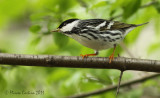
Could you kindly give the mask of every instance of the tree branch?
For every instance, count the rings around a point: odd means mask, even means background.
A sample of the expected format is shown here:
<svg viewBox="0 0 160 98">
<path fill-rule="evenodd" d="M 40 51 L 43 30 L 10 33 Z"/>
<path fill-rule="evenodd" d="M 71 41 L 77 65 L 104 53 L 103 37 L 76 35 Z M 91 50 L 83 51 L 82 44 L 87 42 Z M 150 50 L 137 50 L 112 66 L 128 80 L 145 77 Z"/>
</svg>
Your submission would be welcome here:
<svg viewBox="0 0 160 98">
<path fill-rule="evenodd" d="M 101 89 L 86 93 L 81 93 L 83 94 L 76 95 L 65 97 L 66 98 L 82 98 L 95 95 L 101 94 L 109 91 L 114 90 L 117 88 L 117 85 L 112 85 L 114 86 L 111 86 Z M 122 87 L 126 87 L 132 85 L 143 82 L 150 79 L 154 78 L 158 76 L 160 76 L 160 74 L 152 74 L 154 75 L 147 76 L 137 79 L 122 83 L 120 86 L 122 89 Z"/>
<path fill-rule="evenodd" d="M 23 66 L 35 66 L 52 67 L 59 67 L 76 68 L 88 68 L 105 69 L 112 69 L 127 70 L 147 71 L 150 72 L 160 72 L 160 61 L 156 60 L 138 59 L 134 58 L 116 57 L 114 59 L 111 64 L 107 63 L 109 62 L 109 58 L 101 57 L 91 57 L 83 59 L 79 56 L 62 56 L 44 55 L 32 55 L 18 54 L 14 54 L 0 53 L 0 64 L 16 65 Z"/>
</svg>

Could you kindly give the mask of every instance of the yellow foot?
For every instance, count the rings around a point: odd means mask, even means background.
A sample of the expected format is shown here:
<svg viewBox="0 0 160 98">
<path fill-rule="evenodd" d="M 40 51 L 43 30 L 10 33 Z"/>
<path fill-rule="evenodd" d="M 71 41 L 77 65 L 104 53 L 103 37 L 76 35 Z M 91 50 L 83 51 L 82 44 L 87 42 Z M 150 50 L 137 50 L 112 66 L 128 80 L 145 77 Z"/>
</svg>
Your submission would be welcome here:
<svg viewBox="0 0 160 98">
<path fill-rule="evenodd" d="M 98 54 L 86 54 L 84 55 L 80 54 L 80 57 L 81 55 L 83 59 L 88 57 L 89 56 L 96 56 Z"/>
<path fill-rule="evenodd" d="M 85 55 L 81 54 L 79 55 L 82 56 L 83 59 L 88 57 L 88 55 L 86 53 Z"/>
<path fill-rule="evenodd" d="M 109 55 L 109 63 L 111 63 L 114 59 L 114 55 L 113 53 L 110 57 Z"/>
</svg>

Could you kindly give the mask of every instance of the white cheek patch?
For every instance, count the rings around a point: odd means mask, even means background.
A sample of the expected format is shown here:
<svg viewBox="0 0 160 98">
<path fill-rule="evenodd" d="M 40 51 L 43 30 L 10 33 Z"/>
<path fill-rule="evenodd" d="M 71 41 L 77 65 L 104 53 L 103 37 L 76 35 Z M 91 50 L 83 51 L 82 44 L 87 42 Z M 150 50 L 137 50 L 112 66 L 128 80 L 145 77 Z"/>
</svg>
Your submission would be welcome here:
<svg viewBox="0 0 160 98">
<path fill-rule="evenodd" d="M 60 29 L 62 30 L 60 31 L 66 32 L 67 31 L 71 31 L 73 27 L 77 26 L 77 25 L 79 21 L 80 20 L 77 20 L 73 22 L 68 24 Z"/>
<path fill-rule="evenodd" d="M 114 23 L 114 21 L 112 21 L 108 24 L 107 29 L 110 29 L 111 27 Z"/>
</svg>

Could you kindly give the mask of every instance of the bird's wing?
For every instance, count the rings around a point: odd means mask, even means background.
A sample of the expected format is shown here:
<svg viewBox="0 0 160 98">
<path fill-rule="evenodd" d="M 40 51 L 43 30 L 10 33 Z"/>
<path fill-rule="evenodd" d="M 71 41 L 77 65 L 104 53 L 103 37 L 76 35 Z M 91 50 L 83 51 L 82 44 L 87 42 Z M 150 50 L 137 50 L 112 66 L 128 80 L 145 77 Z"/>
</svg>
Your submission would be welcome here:
<svg viewBox="0 0 160 98">
<path fill-rule="evenodd" d="M 132 24 L 128 24 L 116 21 L 110 21 L 109 23 L 104 26 L 100 28 L 100 31 L 111 30 L 123 30 L 124 28 L 124 30 L 129 28 L 136 27 L 136 25 Z"/>
<path fill-rule="evenodd" d="M 102 31 L 113 30 L 119 30 L 124 32 L 128 31 L 126 32 L 133 30 L 135 27 L 140 26 L 148 23 L 138 24 L 139 25 L 132 24 L 128 24 L 117 21 L 111 21 L 103 19 L 87 19 L 85 20 L 81 20 L 79 24 L 78 23 L 78 27 L 82 29 L 82 30 L 85 29 L 89 29 L 97 31 L 101 31 L 104 32 Z"/>
<path fill-rule="evenodd" d="M 101 24 L 102 23 L 106 22 L 106 20 L 102 19 L 84 19 L 86 20 L 81 20 L 79 24 L 78 23 L 78 27 L 82 27 L 80 28 L 87 27 L 94 28 Z"/>
</svg>

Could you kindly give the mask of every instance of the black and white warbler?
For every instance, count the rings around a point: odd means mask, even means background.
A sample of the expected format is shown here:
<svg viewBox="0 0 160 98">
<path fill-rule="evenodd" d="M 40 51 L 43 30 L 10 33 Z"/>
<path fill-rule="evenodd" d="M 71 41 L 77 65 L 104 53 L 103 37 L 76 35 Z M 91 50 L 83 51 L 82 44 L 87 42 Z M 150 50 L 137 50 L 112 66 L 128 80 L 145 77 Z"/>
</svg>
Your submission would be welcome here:
<svg viewBox="0 0 160 98">
<path fill-rule="evenodd" d="M 98 55 L 98 51 L 114 47 L 114 51 L 113 52 L 110 56 L 109 59 L 110 59 L 109 64 L 114 58 L 114 52 L 117 44 L 121 42 L 129 32 L 138 26 L 140 26 L 146 24 L 146 23 L 136 25 L 134 24 L 126 24 L 121 22 L 115 21 L 111 21 L 103 19 L 88 19 L 84 20 L 78 19 L 69 19 L 60 24 L 60 26 L 55 30 L 52 32 L 60 32 L 74 39 L 83 45 L 87 47 L 95 50 L 95 52 L 94 54 L 90 54 L 82 55 L 81 53 L 81 55 L 84 59 L 85 57 Z"/>
</svg>

